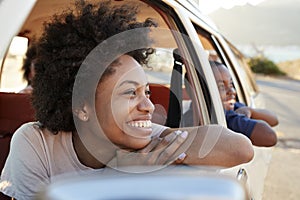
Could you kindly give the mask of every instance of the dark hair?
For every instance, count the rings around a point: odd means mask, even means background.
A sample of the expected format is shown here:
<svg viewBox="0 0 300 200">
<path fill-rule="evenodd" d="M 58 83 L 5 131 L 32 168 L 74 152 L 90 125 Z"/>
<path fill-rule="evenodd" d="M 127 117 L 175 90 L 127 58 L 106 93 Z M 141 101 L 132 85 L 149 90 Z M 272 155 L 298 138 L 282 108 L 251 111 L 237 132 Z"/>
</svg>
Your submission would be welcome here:
<svg viewBox="0 0 300 200">
<path fill-rule="evenodd" d="M 22 67 L 23 75 L 23 79 L 27 81 L 28 85 L 31 85 L 31 79 L 30 74 L 32 71 L 31 65 L 34 64 L 37 55 L 37 51 L 35 42 L 32 42 L 29 47 L 26 53 L 26 58 L 25 56 L 24 62 Z"/>
<path fill-rule="evenodd" d="M 75 128 L 72 111 L 72 96 L 74 83 L 78 70 L 89 53 L 102 42 L 112 36 L 127 30 L 138 28 L 148 28 L 131 41 L 125 38 L 119 41 L 115 49 L 132 43 L 141 43 L 141 46 L 148 47 L 125 53 L 132 56 L 141 64 L 146 63 L 149 54 L 153 52 L 150 47 L 152 41 L 148 35 L 151 27 L 156 25 L 153 20 L 147 19 L 143 22 L 137 22 L 136 16 L 138 11 L 136 6 L 129 5 L 113 6 L 108 0 L 97 5 L 88 3 L 84 1 L 77 1 L 75 9 L 66 11 L 59 15 L 55 15 L 50 23 L 45 24 L 44 32 L 38 42 L 38 52 L 36 66 L 35 68 L 36 72 L 33 82 L 33 92 L 32 97 L 33 103 L 36 113 L 36 119 L 46 128 L 55 133 L 59 131 L 74 131 Z M 83 101 L 90 96 L 84 93 L 77 96 Z M 108 68 L 103 75 L 111 74 L 115 71 Z M 87 70 L 85 75 L 86 81 L 91 74 L 91 71 Z M 107 66 L 99 66 L 97 63 L 97 68 L 103 68 Z M 108 52 L 99 52 L 109 54 L 109 49 Z M 86 89 L 83 88 L 82 93 Z"/>
</svg>

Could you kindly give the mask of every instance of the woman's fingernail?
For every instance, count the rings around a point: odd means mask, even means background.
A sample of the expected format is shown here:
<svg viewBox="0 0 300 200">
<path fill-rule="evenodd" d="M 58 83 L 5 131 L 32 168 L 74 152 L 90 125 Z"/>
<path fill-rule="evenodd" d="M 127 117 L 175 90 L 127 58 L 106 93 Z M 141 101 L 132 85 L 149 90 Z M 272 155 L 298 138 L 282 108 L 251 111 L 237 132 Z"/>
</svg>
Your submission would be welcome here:
<svg viewBox="0 0 300 200">
<path fill-rule="evenodd" d="M 181 153 L 178 157 L 179 160 L 183 160 L 186 156 L 186 153 Z"/>
<path fill-rule="evenodd" d="M 181 134 L 182 139 L 183 138 L 187 138 L 188 134 L 188 132 L 187 131 L 183 131 Z"/>
<path fill-rule="evenodd" d="M 182 132 L 183 131 L 177 130 L 175 132 L 176 135 L 180 135 Z"/>
</svg>

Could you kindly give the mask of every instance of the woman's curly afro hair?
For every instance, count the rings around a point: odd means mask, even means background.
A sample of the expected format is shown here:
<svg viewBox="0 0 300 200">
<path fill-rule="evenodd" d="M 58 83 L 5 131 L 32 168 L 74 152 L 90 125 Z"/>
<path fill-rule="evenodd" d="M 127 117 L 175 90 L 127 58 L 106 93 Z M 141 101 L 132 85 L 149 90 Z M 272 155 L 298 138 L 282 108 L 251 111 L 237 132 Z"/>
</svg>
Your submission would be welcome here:
<svg viewBox="0 0 300 200">
<path fill-rule="evenodd" d="M 151 26 L 157 26 L 153 20 L 147 19 L 143 22 L 138 22 L 136 18 L 138 11 L 137 7 L 130 5 L 113 6 L 109 1 L 102 2 L 98 4 L 91 4 L 84 1 L 77 1 L 75 9 L 66 11 L 59 15 L 53 16 L 53 20 L 44 25 L 44 32 L 38 41 L 37 48 L 37 59 L 35 67 L 36 73 L 33 82 L 33 89 L 32 100 L 36 115 L 36 119 L 41 123 L 43 127 L 48 129 L 54 133 L 61 131 L 75 131 L 75 126 L 72 111 L 72 93 L 75 80 L 78 70 L 88 54 L 99 44 L 110 37 L 119 33 L 136 28 L 148 28 L 146 32 L 139 34 L 139 38 L 135 38 L 135 42 L 141 42 L 144 47 L 146 43 L 147 48 L 137 50 L 127 53 L 135 58 L 141 64 L 146 63 L 148 55 L 153 52 L 150 46 L 152 41 L 148 35 Z M 117 44 L 123 46 L 128 44 L 132 41 L 124 41 Z M 84 99 L 87 98 L 84 94 L 79 97 Z M 106 73 L 114 73 L 112 71 Z"/>
</svg>

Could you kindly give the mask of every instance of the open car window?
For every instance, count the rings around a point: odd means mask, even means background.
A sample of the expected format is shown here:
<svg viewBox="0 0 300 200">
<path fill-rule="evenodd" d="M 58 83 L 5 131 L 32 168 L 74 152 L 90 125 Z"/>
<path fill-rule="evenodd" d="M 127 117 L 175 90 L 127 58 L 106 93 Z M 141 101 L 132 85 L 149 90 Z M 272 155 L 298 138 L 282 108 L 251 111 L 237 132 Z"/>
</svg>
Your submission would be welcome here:
<svg viewBox="0 0 300 200">
<path fill-rule="evenodd" d="M 23 78 L 23 73 L 22 68 L 23 62 L 25 58 L 26 52 L 28 48 L 29 39 L 28 38 L 19 36 L 15 36 L 12 41 L 8 50 L 4 61 L 0 69 L 0 91 L 3 92 L 17 92 L 19 91 L 26 86 L 26 82 Z"/>
<path fill-rule="evenodd" d="M 236 69 L 234 68 L 230 65 L 231 63 L 226 62 L 227 58 L 226 59 L 226 54 L 223 52 L 221 47 L 214 35 L 203 29 L 194 24 L 195 27 L 199 38 L 207 54 L 207 58 L 212 66 L 215 61 L 224 65 L 228 68 L 233 80 L 233 83 L 237 93 L 237 101 L 240 101 L 245 103 L 245 97 L 244 97 L 240 80 L 237 75 Z"/>
<path fill-rule="evenodd" d="M 190 77 L 192 77 L 190 70 L 194 70 L 194 62 L 189 58 L 188 43 L 183 26 L 176 13 L 172 8 L 165 4 L 155 4 L 149 3 L 149 6 L 141 6 L 141 18 L 145 18 L 150 17 L 156 19 L 158 23 L 158 27 L 153 29 L 151 35 L 154 41 L 153 46 L 155 53 L 151 55 L 147 66 L 144 68 L 148 77 L 151 93 L 152 91 L 151 99 L 155 106 L 155 110 L 153 116 L 153 122 L 171 127 L 185 127 L 203 124 L 201 109 L 198 104 L 198 100 L 196 96 L 196 92 L 194 86 L 195 84 Z M 144 13 L 152 13 L 148 16 L 144 16 Z"/>
</svg>

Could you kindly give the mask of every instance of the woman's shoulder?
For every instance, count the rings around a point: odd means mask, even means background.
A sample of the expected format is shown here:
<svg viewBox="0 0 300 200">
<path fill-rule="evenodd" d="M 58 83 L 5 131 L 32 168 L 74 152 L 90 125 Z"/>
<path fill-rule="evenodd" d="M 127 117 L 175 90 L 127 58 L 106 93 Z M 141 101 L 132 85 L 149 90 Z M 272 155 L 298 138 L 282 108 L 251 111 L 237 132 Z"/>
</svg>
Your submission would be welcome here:
<svg viewBox="0 0 300 200">
<path fill-rule="evenodd" d="M 41 136 L 41 126 L 39 122 L 28 122 L 23 124 L 22 124 L 14 133 L 12 137 L 12 143 L 16 143 L 15 142 L 19 143 L 25 140 L 25 141 L 29 140 L 32 141 Z"/>
<path fill-rule="evenodd" d="M 30 132 L 30 133 L 33 132 L 38 132 L 40 130 L 41 124 L 38 122 L 28 122 L 23 124 L 15 131 L 14 135 L 17 134 L 26 134 Z"/>
<path fill-rule="evenodd" d="M 71 136 L 70 132 L 65 132 L 61 131 L 56 134 L 44 128 L 40 122 L 29 122 L 20 126 L 15 132 L 12 137 L 12 141 L 13 145 L 25 145 L 25 143 L 35 146 L 35 145 L 39 146 L 43 146 L 47 144 L 60 143 L 62 144 L 68 140 L 71 140 L 72 136 Z M 18 144 L 13 144 L 16 143 Z"/>
</svg>

